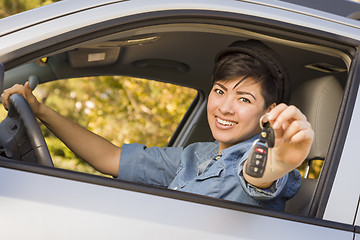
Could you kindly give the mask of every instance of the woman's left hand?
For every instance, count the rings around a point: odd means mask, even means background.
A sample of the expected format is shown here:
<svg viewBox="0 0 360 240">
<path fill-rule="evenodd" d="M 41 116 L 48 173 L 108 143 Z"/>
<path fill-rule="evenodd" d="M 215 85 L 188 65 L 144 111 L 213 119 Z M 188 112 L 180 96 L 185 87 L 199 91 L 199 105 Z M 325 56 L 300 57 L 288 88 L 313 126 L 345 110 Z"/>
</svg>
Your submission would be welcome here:
<svg viewBox="0 0 360 240">
<path fill-rule="evenodd" d="M 269 112 L 267 119 L 269 120 L 275 132 L 275 145 L 272 151 L 272 157 L 274 167 L 284 168 L 282 169 L 287 172 L 301 165 L 309 153 L 314 137 L 314 132 L 306 117 L 297 107 L 284 104 L 279 104 Z"/>
</svg>

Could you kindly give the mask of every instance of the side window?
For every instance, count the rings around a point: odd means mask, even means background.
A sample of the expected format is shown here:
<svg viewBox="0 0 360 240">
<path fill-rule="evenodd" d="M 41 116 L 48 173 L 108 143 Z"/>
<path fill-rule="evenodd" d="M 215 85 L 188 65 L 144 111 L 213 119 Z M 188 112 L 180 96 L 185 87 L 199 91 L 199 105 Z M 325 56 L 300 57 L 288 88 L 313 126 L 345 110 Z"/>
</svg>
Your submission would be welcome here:
<svg viewBox="0 0 360 240">
<path fill-rule="evenodd" d="M 39 85 L 34 92 L 38 99 L 64 116 L 107 139 L 117 146 L 127 143 L 137 142 L 150 146 L 166 146 L 189 106 L 196 95 L 196 90 L 161 82 L 118 76 L 102 76 L 62 80 Z M 58 139 L 47 129 L 42 125 L 42 130 L 54 163 L 55 167 L 95 174 L 101 174 L 75 155 Z"/>
</svg>

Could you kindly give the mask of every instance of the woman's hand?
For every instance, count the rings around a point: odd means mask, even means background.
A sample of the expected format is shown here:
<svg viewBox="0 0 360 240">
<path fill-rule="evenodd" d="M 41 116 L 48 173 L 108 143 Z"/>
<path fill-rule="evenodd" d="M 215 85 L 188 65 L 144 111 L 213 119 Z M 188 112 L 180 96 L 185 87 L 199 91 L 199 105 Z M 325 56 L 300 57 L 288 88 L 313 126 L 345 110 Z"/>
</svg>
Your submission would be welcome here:
<svg viewBox="0 0 360 240">
<path fill-rule="evenodd" d="M 23 96 L 26 99 L 35 115 L 36 116 L 37 116 L 40 110 L 41 103 L 39 102 L 33 94 L 31 88 L 30 90 L 29 82 L 27 82 L 23 85 L 16 84 L 10 88 L 6 89 L 1 95 L 2 102 L 5 109 L 8 110 L 9 102 L 9 97 L 13 94 L 19 94 Z"/>
<path fill-rule="evenodd" d="M 306 117 L 299 109 L 294 106 L 289 106 L 285 104 L 280 104 L 271 110 L 267 118 L 270 122 L 275 132 L 275 145 L 272 151 L 273 164 L 274 164 L 287 170 L 291 170 L 300 166 L 307 156 L 310 150 L 314 137 L 314 132 Z"/>
<path fill-rule="evenodd" d="M 287 174 L 287 173 L 300 166 L 309 153 L 314 137 L 314 132 L 306 117 L 299 109 L 294 106 L 289 106 L 285 104 L 279 104 L 270 111 L 267 117 L 265 117 L 263 121 L 269 121 L 275 132 L 275 146 L 269 150 L 264 175 L 260 178 L 255 178 L 250 176 L 244 171 L 243 173 L 246 180 L 248 182 L 255 186 L 262 188 L 267 188 L 271 186 L 273 182 Z"/>
</svg>

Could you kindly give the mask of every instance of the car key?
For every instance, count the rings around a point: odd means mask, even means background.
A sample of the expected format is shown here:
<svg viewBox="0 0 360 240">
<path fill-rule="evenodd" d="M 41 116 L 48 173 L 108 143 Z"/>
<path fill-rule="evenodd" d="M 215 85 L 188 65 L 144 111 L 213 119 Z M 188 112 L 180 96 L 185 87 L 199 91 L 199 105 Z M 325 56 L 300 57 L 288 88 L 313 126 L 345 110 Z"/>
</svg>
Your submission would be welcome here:
<svg viewBox="0 0 360 240">
<path fill-rule="evenodd" d="M 266 165 L 269 148 L 274 147 L 275 141 L 275 135 L 274 131 L 269 122 L 263 123 L 262 121 L 266 114 L 260 118 L 260 126 L 262 130 L 260 134 L 260 138 L 254 141 L 252 148 L 250 152 L 245 171 L 249 175 L 253 177 L 258 178 L 262 177 L 264 173 Z"/>
</svg>

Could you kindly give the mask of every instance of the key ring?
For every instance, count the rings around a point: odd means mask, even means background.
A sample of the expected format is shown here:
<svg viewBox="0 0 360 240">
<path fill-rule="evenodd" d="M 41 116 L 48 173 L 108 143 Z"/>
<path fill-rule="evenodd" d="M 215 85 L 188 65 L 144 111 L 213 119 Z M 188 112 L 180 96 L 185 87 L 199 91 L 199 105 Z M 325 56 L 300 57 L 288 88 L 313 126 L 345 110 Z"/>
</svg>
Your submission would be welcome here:
<svg viewBox="0 0 360 240">
<path fill-rule="evenodd" d="M 264 130 L 263 119 L 269 115 L 269 113 L 265 113 L 260 119 L 259 122 L 259 124 L 261 128 L 261 130 Z M 268 122 L 269 124 L 269 121 Z"/>
<path fill-rule="evenodd" d="M 259 123 L 261 128 L 262 134 L 261 132 L 262 137 L 266 138 L 267 136 L 268 138 L 268 133 L 265 129 L 265 127 L 263 123 L 263 119 L 269 115 L 269 113 L 266 113 L 260 118 Z M 272 145 L 269 149 L 269 154 L 270 168 L 272 173 L 273 171 L 273 162 L 272 160 L 273 158 L 272 153 L 273 155 L 272 148 L 273 147 Z M 271 125 L 269 121 L 264 124 L 267 124 L 268 122 L 269 126 L 265 126 L 271 128 Z"/>
</svg>

